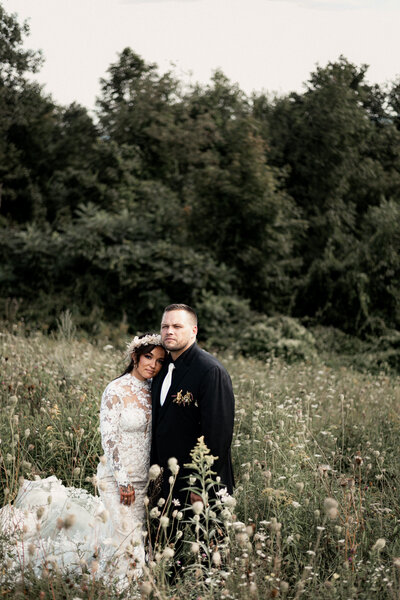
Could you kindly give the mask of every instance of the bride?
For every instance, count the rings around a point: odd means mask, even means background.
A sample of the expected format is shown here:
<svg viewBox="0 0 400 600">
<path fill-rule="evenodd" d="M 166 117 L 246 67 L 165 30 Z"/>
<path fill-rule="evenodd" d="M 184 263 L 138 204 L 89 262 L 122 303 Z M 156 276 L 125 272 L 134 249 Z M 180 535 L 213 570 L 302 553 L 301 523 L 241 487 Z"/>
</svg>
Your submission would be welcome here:
<svg viewBox="0 0 400 600">
<path fill-rule="evenodd" d="M 24 481 L 13 506 L 7 505 L 0 510 L 0 538 L 6 540 L 3 556 L 7 558 L 8 572 L 16 572 L 29 564 L 39 576 L 44 567 L 60 568 L 66 571 L 80 572 L 87 568 L 98 577 L 124 585 L 130 580 L 140 576 L 145 557 L 144 540 L 145 497 L 148 480 L 151 439 L 151 380 L 160 370 L 166 355 L 159 335 L 147 334 L 141 337 L 136 336 L 128 346 L 127 353 L 130 362 L 123 374 L 107 385 L 102 397 L 100 415 L 100 430 L 104 455 L 100 460 L 97 472 L 97 482 L 100 498 L 81 489 L 65 487 L 55 476 L 35 481 Z"/>
</svg>

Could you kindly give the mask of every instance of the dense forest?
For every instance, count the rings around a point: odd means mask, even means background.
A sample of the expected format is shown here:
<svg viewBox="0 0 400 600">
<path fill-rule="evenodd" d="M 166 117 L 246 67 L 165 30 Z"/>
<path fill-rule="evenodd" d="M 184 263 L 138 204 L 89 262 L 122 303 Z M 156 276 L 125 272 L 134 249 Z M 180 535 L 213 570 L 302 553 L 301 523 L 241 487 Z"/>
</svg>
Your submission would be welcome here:
<svg viewBox="0 0 400 600">
<path fill-rule="evenodd" d="M 162 73 L 129 48 L 123 49 L 101 81 L 95 118 L 80 105 L 58 106 L 31 77 L 41 64 L 41 53 L 24 49 L 29 27 L 0 7 L 0 318 L 8 321 L 23 317 L 27 322 L 51 329 L 62 312 L 68 309 L 79 326 L 94 334 L 103 324 L 124 325 L 133 331 L 157 326 L 162 308 L 169 302 L 186 302 L 199 309 L 202 336 L 220 344 L 241 338 L 241 349 L 255 348 L 273 328 L 318 323 L 359 337 L 384 336 L 398 341 L 400 325 L 400 79 L 382 87 L 367 82 L 367 65 L 356 66 L 342 56 L 325 66 L 317 66 L 304 86 L 304 92 L 278 96 L 258 93 L 248 96 L 218 70 L 207 85 L 186 86 L 170 72 Z"/>
</svg>

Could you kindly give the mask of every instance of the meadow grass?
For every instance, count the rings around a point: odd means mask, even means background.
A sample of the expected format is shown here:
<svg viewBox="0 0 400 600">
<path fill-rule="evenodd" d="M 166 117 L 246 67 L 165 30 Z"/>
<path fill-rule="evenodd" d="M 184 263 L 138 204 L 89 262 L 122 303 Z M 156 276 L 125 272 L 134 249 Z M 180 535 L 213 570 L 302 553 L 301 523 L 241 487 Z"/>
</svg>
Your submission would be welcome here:
<svg viewBox="0 0 400 600">
<path fill-rule="evenodd" d="M 183 526 L 194 517 L 183 518 L 182 533 L 193 557 L 182 578 L 171 583 L 166 574 L 174 561 L 174 552 L 160 550 L 149 564 L 140 588 L 132 584 L 131 593 L 122 597 L 187 598 L 228 598 L 235 599 L 294 598 L 349 599 L 400 598 L 400 457 L 400 378 L 386 373 L 362 373 L 348 367 L 328 367 L 321 362 L 287 364 L 276 360 L 258 361 L 224 354 L 219 357 L 231 374 L 237 402 L 233 455 L 236 480 L 235 501 L 225 516 L 210 508 L 200 526 L 206 529 L 198 539 L 199 528 Z M 57 476 L 68 486 L 82 487 L 95 494 L 95 474 L 101 451 L 98 416 L 101 393 L 108 382 L 122 371 L 121 352 L 110 345 L 90 343 L 60 332 L 58 337 L 3 331 L 0 335 L 0 473 L 0 505 L 14 500 L 22 478 Z M 90 570 L 75 577 L 47 570 L 40 579 L 26 568 L 22 579 L 2 580 L 0 591 L 3 598 L 118 598 L 117 590 L 96 580 Z M 218 547 L 210 532 L 215 527 L 226 531 Z M 161 518 L 156 510 L 151 519 Z"/>
</svg>

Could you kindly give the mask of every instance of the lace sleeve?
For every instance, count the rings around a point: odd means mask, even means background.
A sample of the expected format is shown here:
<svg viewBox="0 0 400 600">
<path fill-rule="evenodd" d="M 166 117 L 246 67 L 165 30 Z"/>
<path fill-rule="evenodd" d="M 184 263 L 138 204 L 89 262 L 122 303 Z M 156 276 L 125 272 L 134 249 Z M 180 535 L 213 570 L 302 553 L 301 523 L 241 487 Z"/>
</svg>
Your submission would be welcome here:
<svg viewBox="0 0 400 600">
<path fill-rule="evenodd" d="M 100 427 L 102 446 L 108 463 L 112 470 L 118 485 L 127 485 L 129 482 L 128 475 L 122 462 L 119 449 L 120 441 L 120 432 L 119 423 L 121 414 L 122 402 L 116 391 L 113 382 L 106 387 L 102 397 L 100 413 Z"/>
</svg>

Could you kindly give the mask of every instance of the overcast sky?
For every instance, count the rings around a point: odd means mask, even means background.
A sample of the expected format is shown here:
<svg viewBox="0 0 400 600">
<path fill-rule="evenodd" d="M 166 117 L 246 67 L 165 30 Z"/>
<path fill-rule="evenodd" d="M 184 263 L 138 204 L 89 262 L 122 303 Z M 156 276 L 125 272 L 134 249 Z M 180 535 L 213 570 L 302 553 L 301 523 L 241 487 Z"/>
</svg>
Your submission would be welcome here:
<svg viewBox="0 0 400 600">
<path fill-rule="evenodd" d="M 254 90 L 282 93 L 300 90 L 317 63 L 324 65 L 342 54 L 357 65 L 370 64 L 367 77 L 372 82 L 381 84 L 400 76 L 400 0 L 0 0 L 7 12 L 17 13 L 21 20 L 29 19 L 31 33 L 26 44 L 29 48 L 42 49 L 46 62 L 36 79 L 45 85 L 45 89 L 60 105 L 76 101 L 92 109 L 99 90 L 99 80 L 124 47 L 129 46 L 148 62 L 156 62 L 162 72 L 170 69 L 172 61 L 177 76 L 182 80 L 208 82 L 215 68 L 221 68 L 226 75 L 248 93 Z"/>
</svg>

